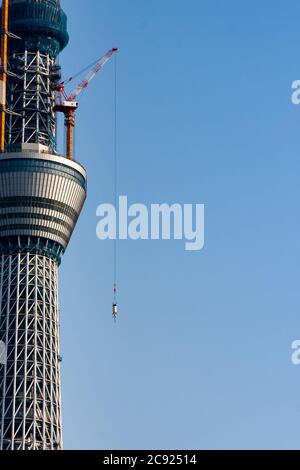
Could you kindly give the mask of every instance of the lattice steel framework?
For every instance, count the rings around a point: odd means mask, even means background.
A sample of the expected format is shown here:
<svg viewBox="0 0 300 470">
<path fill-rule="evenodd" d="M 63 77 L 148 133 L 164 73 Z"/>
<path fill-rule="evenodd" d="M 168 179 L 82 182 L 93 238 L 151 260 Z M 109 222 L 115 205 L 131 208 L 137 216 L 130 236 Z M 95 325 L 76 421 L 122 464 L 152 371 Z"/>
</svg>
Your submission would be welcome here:
<svg viewBox="0 0 300 470">
<path fill-rule="evenodd" d="M 20 145 L 28 143 L 41 144 L 48 147 L 50 151 L 55 152 L 56 148 L 56 119 L 54 110 L 55 100 L 55 84 L 60 75 L 58 66 L 55 59 L 48 54 L 44 54 L 39 51 L 35 52 L 29 52 L 26 50 L 20 53 L 16 53 L 10 58 L 11 70 L 17 76 L 12 78 L 8 82 L 8 93 L 7 97 L 8 107 L 14 114 L 10 114 L 7 120 L 7 148 L 11 150 L 19 149 Z"/>
<path fill-rule="evenodd" d="M 60 381 L 59 372 L 59 319 L 57 281 L 57 274 L 58 268 L 56 260 L 49 257 L 26 252 L 10 255 L 1 255 L 0 260 L 0 338 L 7 346 L 7 363 L 1 366 L 0 397 L 1 414 L 0 449 L 16 450 L 62 449 Z"/>
</svg>

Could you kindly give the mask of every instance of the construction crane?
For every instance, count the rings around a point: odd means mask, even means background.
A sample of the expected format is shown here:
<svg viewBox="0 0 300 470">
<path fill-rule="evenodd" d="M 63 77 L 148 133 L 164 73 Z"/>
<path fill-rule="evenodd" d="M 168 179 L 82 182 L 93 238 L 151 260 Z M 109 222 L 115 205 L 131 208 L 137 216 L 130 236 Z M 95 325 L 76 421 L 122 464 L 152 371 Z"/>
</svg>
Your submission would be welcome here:
<svg viewBox="0 0 300 470">
<path fill-rule="evenodd" d="M 55 106 L 54 110 L 57 112 L 61 112 L 64 114 L 66 131 L 66 155 L 68 159 L 73 160 L 73 130 L 75 126 L 75 113 L 79 106 L 77 99 L 84 89 L 85 90 L 98 73 L 102 70 L 105 65 L 118 50 L 117 48 L 112 48 L 95 64 L 88 74 L 76 87 L 70 94 L 67 94 L 64 87 L 76 77 L 71 77 L 67 80 L 59 83 L 56 89 L 59 95 L 58 103 Z"/>
</svg>

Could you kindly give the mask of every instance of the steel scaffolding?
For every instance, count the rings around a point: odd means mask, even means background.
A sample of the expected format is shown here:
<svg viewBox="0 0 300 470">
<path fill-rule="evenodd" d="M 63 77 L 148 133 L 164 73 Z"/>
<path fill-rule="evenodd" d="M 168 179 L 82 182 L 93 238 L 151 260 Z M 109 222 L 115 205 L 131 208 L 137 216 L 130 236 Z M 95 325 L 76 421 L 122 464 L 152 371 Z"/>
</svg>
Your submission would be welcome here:
<svg viewBox="0 0 300 470">
<path fill-rule="evenodd" d="M 11 150 L 19 149 L 20 145 L 28 143 L 41 144 L 49 148 L 50 151 L 55 152 L 56 148 L 56 119 L 54 110 L 55 100 L 55 90 L 54 84 L 59 76 L 59 67 L 56 63 L 55 59 L 51 58 L 49 54 L 43 54 L 39 51 L 35 52 L 29 52 L 26 50 L 21 53 L 16 53 L 10 59 L 10 69 L 16 75 L 8 81 L 7 107 L 12 111 L 7 120 L 7 148 Z"/>
</svg>

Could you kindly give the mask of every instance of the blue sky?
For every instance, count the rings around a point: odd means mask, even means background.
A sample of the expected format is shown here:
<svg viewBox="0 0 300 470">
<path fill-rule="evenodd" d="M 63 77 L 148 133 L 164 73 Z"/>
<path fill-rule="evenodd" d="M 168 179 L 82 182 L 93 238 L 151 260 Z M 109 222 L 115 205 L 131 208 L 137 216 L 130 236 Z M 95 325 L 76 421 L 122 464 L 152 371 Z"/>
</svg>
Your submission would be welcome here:
<svg viewBox="0 0 300 470">
<path fill-rule="evenodd" d="M 101 202 L 113 202 L 113 112 L 114 68 L 111 62 L 85 92 L 77 115 L 76 158 L 87 168 L 89 179 L 88 200 L 60 269 L 60 284 L 64 442 L 65 448 L 94 449 L 192 448 L 207 449 L 299 449 L 298 423 L 300 418 L 299 396 L 300 368 L 291 364 L 291 342 L 300 338 L 300 239 L 299 235 L 300 107 L 291 104 L 291 82 L 300 78 L 299 33 L 300 4 L 296 1 L 182 0 L 64 0 L 62 4 L 68 16 L 70 43 L 60 58 L 66 77 L 73 74 L 114 46 L 118 46 L 118 125 L 119 193 L 128 196 L 130 203 L 204 203 L 206 208 L 205 229 L 205 248 L 199 252 L 185 252 L 183 241 L 123 241 L 119 243 L 119 321 L 115 326 L 111 317 L 113 270 L 113 243 L 96 239 L 96 208 Z"/>
</svg>

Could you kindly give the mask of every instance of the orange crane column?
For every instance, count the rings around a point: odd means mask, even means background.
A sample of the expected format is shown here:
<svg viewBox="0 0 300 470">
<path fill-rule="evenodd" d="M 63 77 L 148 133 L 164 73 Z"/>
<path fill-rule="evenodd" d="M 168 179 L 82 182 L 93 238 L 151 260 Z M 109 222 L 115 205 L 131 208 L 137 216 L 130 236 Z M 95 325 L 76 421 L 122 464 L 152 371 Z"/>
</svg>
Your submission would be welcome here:
<svg viewBox="0 0 300 470">
<path fill-rule="evenodd" d="M 66 157 L 71 160 L 73 160 L 73 130 L 75 126 L 75 114 L 74 110 L 68 110 L 65 114 L 66 137 Z"/>
<path fill-rule="evenodd" d="M 7 67 L 8 45 L 8 18 L 9 0 L 2 0 L 2 26 L 1 49 L 1 62 L 2 72 L 0 78 L 2 82 L 1 110 L 0 127 L 0 151 L 2 154 L 5 150 L 5 136 L 6 114 L 6 97 L 7 75 Z"/>
</svg>

